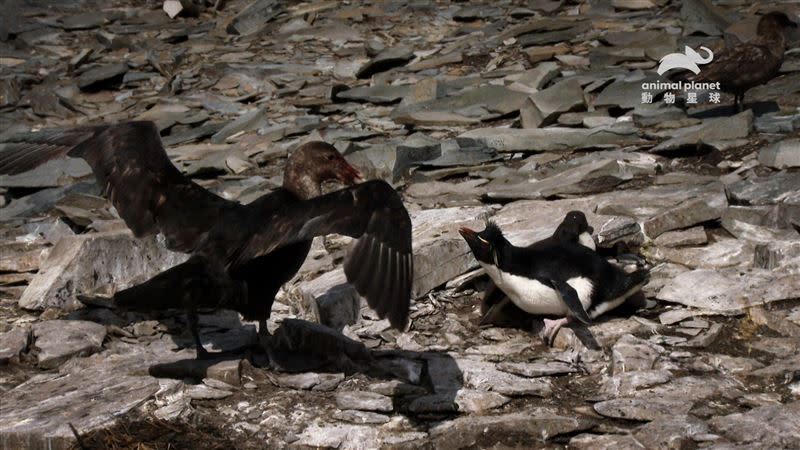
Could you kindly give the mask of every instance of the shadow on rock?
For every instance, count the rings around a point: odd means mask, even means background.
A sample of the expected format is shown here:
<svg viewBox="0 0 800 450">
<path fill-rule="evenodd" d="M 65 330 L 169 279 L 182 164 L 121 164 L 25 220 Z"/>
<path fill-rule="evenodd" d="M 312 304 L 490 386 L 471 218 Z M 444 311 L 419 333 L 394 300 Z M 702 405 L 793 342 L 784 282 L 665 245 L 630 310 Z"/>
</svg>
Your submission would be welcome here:
<svg viewBox="0 0 800 450">
<path fill-rule="evenodd" d="M 736 108 L 731 104 L 725 104 L 714 107 L 704 109 L 690 113 L 688 116 L 699 119 L 705 119 L 727 117 L 737 114 Z M 745 102 L 745 109 L 751 109 L 756 117 L 775 112 L 779 112 L 780 108 L 775 101 L 759 101 L 755 102 Z"/>
</svg>

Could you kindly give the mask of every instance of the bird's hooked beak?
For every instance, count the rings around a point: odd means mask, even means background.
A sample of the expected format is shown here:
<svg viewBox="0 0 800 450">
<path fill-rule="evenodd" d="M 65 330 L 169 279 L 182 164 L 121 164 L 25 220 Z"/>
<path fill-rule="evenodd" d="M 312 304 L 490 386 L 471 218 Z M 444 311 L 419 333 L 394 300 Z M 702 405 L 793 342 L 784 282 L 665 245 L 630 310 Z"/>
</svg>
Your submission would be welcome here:
<svg viewBox="0 0 800 450">
<path fill-rule="evenodd" d="M 337 172 L 337 179 L 346 185 L 353 185 L 364 181 L 363 177 L 360 171 L 355 168 L 346 161 L 342 160 L 340 164 L 339 170 Z"/>
</svg>

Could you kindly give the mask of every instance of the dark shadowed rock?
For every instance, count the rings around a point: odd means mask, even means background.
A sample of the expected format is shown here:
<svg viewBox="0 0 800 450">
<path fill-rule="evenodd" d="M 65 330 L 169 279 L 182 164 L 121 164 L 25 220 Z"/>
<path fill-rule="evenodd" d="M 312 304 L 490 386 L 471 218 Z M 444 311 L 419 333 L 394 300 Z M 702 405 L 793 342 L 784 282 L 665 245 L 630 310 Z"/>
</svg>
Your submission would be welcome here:
<svg viewBox="0 0 800 450">
<path fill-rule="evenodd" d="M 117 83 L 121 81 L 123 76 L 128 70 L 128 65 L 123 63 L 108 65 L 93 68 L 81 74 L 78 80 L 78 87 L 82 90 L 93 90 L 100 89 L 109 84 Z"/>
<path fill-rule="evenodd" d="M 352 100 L 370 102 L 379 104 L 384 103 L 393 103 L 407 96 L 412 86 L 406 85 L 376 85 L 374 86 L 362 86 L 340 92 L 336 95 L 338 99 L 347 100 Z"/>
<path fill-rule="evenodd" d="M 359 69 L 355 76 L 358 78 L 368 78 L 377 73 L 385 71 L 395 67 L 402 66 L 413 58 L 413 52 L 410 48 L 401 46 L 385 50 L 381 52 Z"/>
</svg>

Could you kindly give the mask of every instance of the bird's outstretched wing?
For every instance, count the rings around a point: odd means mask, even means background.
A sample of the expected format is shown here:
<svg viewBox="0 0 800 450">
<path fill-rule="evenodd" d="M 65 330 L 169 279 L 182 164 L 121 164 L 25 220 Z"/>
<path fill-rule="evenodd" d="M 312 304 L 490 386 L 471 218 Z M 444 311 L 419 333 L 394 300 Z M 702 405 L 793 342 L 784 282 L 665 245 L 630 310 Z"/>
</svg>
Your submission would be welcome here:
<svg viewBox="0 0 800 450">
<path fill-rule="evenodd" d="M 396 191 L 384 181 L 374 180 L 305 201 L 290 203 L 276 210 L 267 217 L 261 218 L 263 224 L 256 233 L 228 253 L 228 267 L 235 267 L 292 243 L 310 240 L 314 237 L 336 233 L 356 238 L 344 264 L 344 270 L 348 280 L 382 319 L 387 317 L 394 328 L 404 329 L 407 322 L 413 275 L 411 223 L 408 213 Z M 216 253 L 221 249 L 214 249 L 211 253 Z"/>
<path fill-rule="evenodd" d="M 157 127 L 151 122 L 128 122 L 114 125 L 105 125 L 20 134 L 5 138 L 0 153 L 0 174 L 16 174 L 30 170 L 52 159 L 67 156 L 83 158 L 91 166 L 105 197 L 109 199 L 136 237 L 160 233 L 165 235 L 169 249 L 185 252 L 195 249 L 203 237 L 216 222 L 224 209 L 239 204 L 221 198 L 184 177 L 168 158 L 162 144 Z"/>
</svg>

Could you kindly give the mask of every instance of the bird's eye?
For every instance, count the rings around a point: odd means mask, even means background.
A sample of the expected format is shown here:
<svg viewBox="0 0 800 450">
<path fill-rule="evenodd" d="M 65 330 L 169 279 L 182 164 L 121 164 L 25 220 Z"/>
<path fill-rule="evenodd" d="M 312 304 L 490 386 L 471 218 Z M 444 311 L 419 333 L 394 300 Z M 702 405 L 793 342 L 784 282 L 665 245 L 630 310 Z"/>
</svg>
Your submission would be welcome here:
<svg viewBox="0 0 800 450">
<path fill-rule="evenodd" d="M 483 238 L 479 236 L 478 235 L 478 239 L 482 242 L 488 245 L 489 243 L 488 241 Z"/>
<path fill-rule="evenodd" d="M 333 155 L 327 155 L 327 160 L 334 160 L 335 158 L 335 156 Z"/>
</svg>

